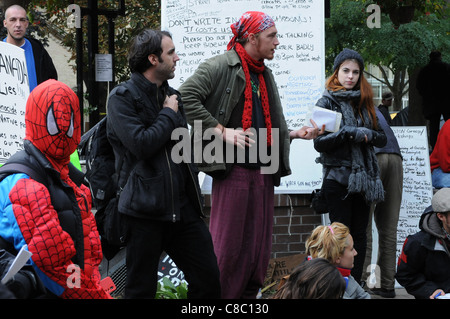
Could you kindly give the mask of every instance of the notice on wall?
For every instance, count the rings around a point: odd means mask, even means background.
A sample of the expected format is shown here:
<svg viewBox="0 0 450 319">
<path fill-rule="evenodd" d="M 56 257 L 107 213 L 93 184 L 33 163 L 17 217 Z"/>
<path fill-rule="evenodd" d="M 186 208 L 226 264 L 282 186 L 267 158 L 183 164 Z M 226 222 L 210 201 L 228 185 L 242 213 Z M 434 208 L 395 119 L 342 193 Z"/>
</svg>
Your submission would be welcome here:
<svg viewBox="0 0 450 319">
<path fill-rule="evenodd" d="M 323 93 L 325 77 L 324 4 L 324 0 L 162 0 L 162 29 L 170 31 L 179 57 L 175 78 L 170 81 L 170 85 L 177 88 L 195 71 L 199 64 L 211 57 L 224 53 L 232 36 L 230 25 L 238 20 L 245 11 L 263 11 L 274 19 L 278 32 L 279 45 L 276 50 L 274 59 L 265 61 L 266 66 L 272 69 L 277 84 L 287 123 L 289 128 L 295 130 L 306 124 L 306 116 Z M 294 140 L 291 146 L 290 160 L 292 171 L 291 175 L 283 179 L 276 191 L 280 193 L 310 193 L 322 179 L 321 166 L 314 161 L 318 154 L 314 149 L 312 141 Z"/>
<path fill-rule="evenodd" d="M 0 42 L 0 165 L 3 165 L 10 156 L 23 148 L 23 141 L 25 134 L 25 114 L 26 102 L 29 95 L 29 88 L 28 75 L 25 57 L 24 50 L 11 44 L 4 42 Z"/>
<path fill-rule="evenodd" d="M 96 54 L 95 57 L 95 78 L 97 82 L 109 82 L 113 81 L 113 59 L 112 54 Z"/>
</svg>

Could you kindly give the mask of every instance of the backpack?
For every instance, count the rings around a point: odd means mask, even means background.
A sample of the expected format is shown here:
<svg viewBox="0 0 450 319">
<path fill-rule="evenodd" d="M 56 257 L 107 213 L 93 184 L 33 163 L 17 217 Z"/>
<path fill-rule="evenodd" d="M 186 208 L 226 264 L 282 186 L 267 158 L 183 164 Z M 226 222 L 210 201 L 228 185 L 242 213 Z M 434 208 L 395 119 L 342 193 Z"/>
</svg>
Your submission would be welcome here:
<svg viewBox="0 0 450 319">
<path fill-rule="evenodd" d="M 12 162 L 10 163 L 6 163 L 2 166 L 0 168 L 0 181 L 4 179 L 7 176 L 11 174 L 18 173 L 23 173 L 27 174 L 30 178 L 48 187 L 48 181 L 46 177 L 44 175 L 33 168 L 24 164 Z"/>
<path fill-rule="evenodd" d="M 82 136 L 78 149 L 81 155 L 85 157 L 86 163 L 85 181 L 90 188 L 92 196 L 93 205 L 96 210 L 95 217 L 99 234 L 101 235 L 102 249 L 105 256 L 108 260 L 112 258 L 122 248 L 126 246 L 126 225 L 125 220 L 118 211 L 118 198 L 120 194 L 120 189 L 118 185 L 118 172 L 115 171 L 115 157 L 113 149 L 107 137 L 107 115 L 102 120 Z M 142 103 L 139 94 L 135 90 L 133 85 L 129 85 L 125 82 L 119 85 L 125 86 L 132 94 L 135 103 Z M 124 155 L 120 155 L 119 163 L 118 167 L 120 168 L 123 161 Z"/>
<path fill-rule="evenodd" d="M 102 249 L 105 256 L 109 261 L 119 250 L 125 246 L 125 225 L 122 221 L 122 217 L 117 208 L 118 200 L 118 194 L 117 175 L 115 171 L 115 158 L 113 150 L 107 138 L 106 127 L 107 116 L 104 118 L 83 135 L 78 149 L 85 154 L 86 169 L 84 180 L 91 190 L 93 208 L 95 208 L 95 218 L 98 231 L 101 237 Z"/>
</svg>

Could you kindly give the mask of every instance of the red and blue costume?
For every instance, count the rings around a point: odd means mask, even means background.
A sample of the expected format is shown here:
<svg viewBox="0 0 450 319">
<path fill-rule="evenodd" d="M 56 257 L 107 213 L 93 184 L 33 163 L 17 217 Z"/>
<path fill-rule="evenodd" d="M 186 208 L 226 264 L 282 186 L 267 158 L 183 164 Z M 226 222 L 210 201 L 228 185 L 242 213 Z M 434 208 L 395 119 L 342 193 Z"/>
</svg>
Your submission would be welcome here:
<svg viewBox="0 0 450 319">
<path fill-rule="evenodd" d="M 111 298 L 100 285 L 100 275 L 98 267 L 102 259 L 101 244 L 94 217 L 91 211 L 91 196 L 88 187 L 74 181 L 69 171 L 70 156 L 76 149 L 81 137 L 79 101 L 75 93 L 66 85 L 55 80 L 47 80 L 32 91 L 27 101 L 25 118 L 26 124 L 26 132 L 23 150 L 16 154 L 22 161 L 38 167 L 43 170 L 48 178 L 50 186 L 42 184 L 23 173 L 12 174 L 3 179 L 0 185 L 0 237 L 14 246 L 17 252 L 24 244 L 32 254 L 30 262 L 49 293 L 62 298 L 79 298 L 83 299 L 98 298 Z"/>
</svg>

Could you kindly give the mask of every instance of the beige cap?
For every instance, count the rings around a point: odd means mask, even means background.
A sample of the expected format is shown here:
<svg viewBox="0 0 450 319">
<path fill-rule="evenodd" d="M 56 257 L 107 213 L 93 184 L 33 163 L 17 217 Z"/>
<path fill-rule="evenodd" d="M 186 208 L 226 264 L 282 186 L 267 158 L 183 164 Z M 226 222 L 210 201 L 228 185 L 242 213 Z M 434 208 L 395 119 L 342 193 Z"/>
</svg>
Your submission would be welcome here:
<svg viewBox="0 0 450 319">
<path fill-rule="evenodd" d="M 432 198 L 432 207 L 434 212 L 444 213 L 445 212 L 450 212 L 450 188 L 443 188 L 436 192 Z"/>
</svg>

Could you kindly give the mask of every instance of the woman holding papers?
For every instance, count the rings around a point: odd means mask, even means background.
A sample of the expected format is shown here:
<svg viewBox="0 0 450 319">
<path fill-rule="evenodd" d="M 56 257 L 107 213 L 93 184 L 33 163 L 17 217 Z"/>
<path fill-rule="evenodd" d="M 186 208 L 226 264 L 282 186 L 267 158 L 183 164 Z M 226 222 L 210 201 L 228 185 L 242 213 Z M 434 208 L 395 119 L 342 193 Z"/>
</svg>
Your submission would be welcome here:
<svg viewBox="0 0 450 319">
<path fill-rule="evenodd" d="M 382 147 L 387 143 L 386 135 L 378 124 L 373 101 L 373 93 L 370 85 L 363 76 L 364 60 L 358 52 L 349 49 L 345 49 L 335 57 L 333 73 L 326 82 L 323 97 L 319 99 L 316 106 L 340 113 L 342 118 L 337 130 L 333 132 L 328 132 L 314 139 L 314 147 L 321 154 L 317 161 L 323 165 L 323 182 L 322 189 L 326 199 L 331 222 L 340 222 L 348 226 L 354 241 L 354 246 L 358 254 L 355 258 L 355 263 L 351 275 L 359 282 L 361 278 L 366 246 L 366 230 L 371 202 L 382 202 L 384 198 L 383 186 L 380 179 L 377 161 L 373 146 Z"/>
</svg>

